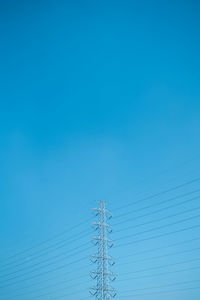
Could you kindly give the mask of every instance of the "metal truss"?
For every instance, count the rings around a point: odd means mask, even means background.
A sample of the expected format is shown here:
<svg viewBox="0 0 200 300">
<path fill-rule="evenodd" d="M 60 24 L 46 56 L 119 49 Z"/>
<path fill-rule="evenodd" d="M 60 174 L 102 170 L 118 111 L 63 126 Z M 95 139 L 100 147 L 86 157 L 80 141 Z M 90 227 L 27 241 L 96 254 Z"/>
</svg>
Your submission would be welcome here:
<svg viewBox="0 0 200 300">
<path fill-rule="evenodd" d="M 97 247 L 97 254 L 91 256 L 91 262 L 96 265 L 96 270 L 90 272 L 91 278 L 96 281 L 95 286 L 90 289 L 91 295 L 97 300 L 109 300 L 115 297 L 116 293 L 115 289 L 111 287 L 110 283 L 114 281 L 116 277 L 114 273 L 109 271 L 110 267 L 112 267 L 115 263 L 112 257 L 108 255 L 108 250 L 113 247 L 113 240 L 108 238 L 107 236 L 112 233 L 112 226 L 108 224 L 109 220 L 113 217 L 110 211 L 106 209 L 106 203 L 102 201 L 97 201 L 99 207 L 93 209 L 95 215 L 98 219 L 98 221 L 92 223 L 93 230 L 97 232 L 97 236 L 92 237 L 93 244 Z"/>
</svg>

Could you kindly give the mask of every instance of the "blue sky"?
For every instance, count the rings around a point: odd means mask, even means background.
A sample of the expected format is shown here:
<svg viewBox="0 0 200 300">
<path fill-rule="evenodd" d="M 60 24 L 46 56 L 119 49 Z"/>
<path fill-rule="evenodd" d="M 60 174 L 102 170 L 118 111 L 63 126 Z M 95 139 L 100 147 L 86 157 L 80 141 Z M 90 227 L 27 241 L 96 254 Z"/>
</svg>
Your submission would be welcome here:
<svg viewBox="0 0 200 300">
<path fill-rule="evenodd" d="M 96 199 L 106 200 L 114 214 L 116 208 L 136 200 L 199 177 L 200 125 L 200 41 L 200 6 L 198 1 L 42 1 L 0 1 L 0 159 L 1 163 L 0 174 L 0 249 L 1 263 L 9 262 L 10 256 L 54 236 L 64 230 L 69 230 L 60 240 L 90 228 L 90 221 L 71 231 L 72 226 L 89 218 Z M 2 299 L 30 300 L 48 291 L 53 295 L 42 296 L 43 300 L 60 299 L 63 295 L 60 286 L 68 293 L 76 293 L 77 287 L 71 287 L 74 283 L 81 284 L 84 290 L 80 295 L 71 295 L 70 300 L 82 300 L 88 297 L 88 287 L 92 285 L 88 273 L 91 268 L 89 261 L 79 263 L 81 267 L 73 275 L 64 273 L 74 271 L 74 264 L 54 273 L 49 266 L 40 269 L 50 272 L 41 276 L 14 283 L 17 279 L 10 280 L 10 285 L 6 287 L 7 279 L 19 275 L 19 279 L 26 277 L 25 272 L 34 269 L 31 260 L 20 272 L 14 263 L 30 259 L 31 252 L 12 259 L 13 263 L 0 279 Z M 115 226 L 116 249 L 112 249 L 114 257 L 123 257 L 145 249 L 151 249 L 198 237 L 199 228 L 163 238 L 117 248 L 118 238 L 140 231 L 134 228 L 137 224 L 134 220 L 141 205 L 158 205 L 159 201 L 194 191 L 199 185 L 198 181 L 183 188 L 132 207 L 132 219 L 127 225 Z M 154 278 L 152 271 L 148 271 L 149 278 L 136 279 L 133 273 L 127 282 L 124 273 L 146 268 L 147 262 L 120 266 L 121 259 L 115 267 L 119 280 L 114 284 L 121 299 L 132 299 L 132 297 L 123 298 L 123 291 L 195 280 L 199 279 L 199 269 L 172 274 L 173 268 L 167 267 L 171 274 Z M 151 221 L 188 210 L 186 214 L 147 226 L 140 229 L 145 230 L 197 215 L 188 211 L 198 206 L 199 198 L 193 202 L 167 210 L 156 216 L 144 218 L 140 222 Z M 183 255 L 168 256 L 156 262 L 158 266 L 172 264 L 178 261 L 198 259 L 200 251 L 188 252 L 200 247 L 198 240 L 170 250 L 175 253 L 185 251 Z M 200 296 L 200 291 L 191 289 L 187 291 L 176 291 L 170 294 L 172 300 L 197 300 Z M 159 231 L 164 233 L 199 224 L 198 217 L 179 225 L 172 225 Z M 61 250 L 52 250 L 47 258 L 80 246 L 90 238 L 92 232 L 82 241 L 76 241 Z M 153 294 L 134 297 L 143 300 L 160 299 L 160 295 Z M 169 254 L 169 250 L 161 249 L 149 254 L 153 256 Z M 74 260 L 93 253 L 95 248 L 75 256 Z M 180 267 L 194 269 L 199 262 L 190 262 Z M 116 231 L 129 226 L 133 228 L 120 233 Z M 148 267 L 153 267 L 156 263 L 150 259 Z M 168 299 L 169 294 L 162 294 L 162 300 Z M 148 259 L 147 254 L 142 254 L 140 259 Z M 71 280 L 71 283 L 62 284 L 62 280 Z M 74 281 L 79 275 L 86 278 Z M 189 288 L 200 284 L 190 283 Z M 124 208 L 123 212 L 128 212 L 130 208 Z M 133 256 L 130 262 L 138 258 Z M 130 238 L 124 241 L 135 241 Z M 25 296 L 17 296 L 23 292 Z M 133 292 L 126 295 L 139 293 Z"/>
</svg>

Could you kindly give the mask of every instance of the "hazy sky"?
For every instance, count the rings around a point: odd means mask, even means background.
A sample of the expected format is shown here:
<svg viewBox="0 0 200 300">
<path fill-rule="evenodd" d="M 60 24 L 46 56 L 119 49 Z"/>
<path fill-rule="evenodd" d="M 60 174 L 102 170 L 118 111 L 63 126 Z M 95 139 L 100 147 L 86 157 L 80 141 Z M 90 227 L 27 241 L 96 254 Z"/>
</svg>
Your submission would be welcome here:
<svg viewBox="0 0 200 300">
<path fill-rule="evenodd" d="M 57 300 L 61 299 L 80 300 L 90 299 L 88 289 L 94 284 L 90 279 L 88 271 L 96 267 L 91 265 L 88 256 L 95 253 L 95 246 L 87 250 L 84 245 L 93 234 L 90 226 L 91 208 L 96 205 L 94 199 L 107 200 L 114 215 L 112 222 L 116 231 L 113 235 L 116 247 L 110 252 L 117 260 L 114 270 L 119 275 L 113 286 L 118 290 L 118 299 L 165 300 L 198 300 L 200 296 L 199 282 L 200 272 L 199 209 L 198 205 L 200 201 L 199 181 L 186 183 L 199 177 L 200 153 L 200 2 L 192 0 L 184 1 L 86 1 L 20 1 L 0 1 L 0 261 L 0 269 L 4 271 L 0 276 L 0 299 L 5 300 Z M 153 194 L 185 183 L 183 187 L 137 203 L 118 211 L 117 208 Z M 66 234 L 11 258 L 9 257 L 58 234 L 64 230 Z M 81 222 L 85 222 L 74 230 L 70 228 Z M 55 247 L 61 241 L 66 241 L 63 247 Z M 128 216 L 117 217 L 130 212 Z M 127 223 L 117 224 L 120 220 Z M 129 246 L 122 245 L 131 242 Z M 83 231 L 89 232 L 86 236 Z"/>
</svg>

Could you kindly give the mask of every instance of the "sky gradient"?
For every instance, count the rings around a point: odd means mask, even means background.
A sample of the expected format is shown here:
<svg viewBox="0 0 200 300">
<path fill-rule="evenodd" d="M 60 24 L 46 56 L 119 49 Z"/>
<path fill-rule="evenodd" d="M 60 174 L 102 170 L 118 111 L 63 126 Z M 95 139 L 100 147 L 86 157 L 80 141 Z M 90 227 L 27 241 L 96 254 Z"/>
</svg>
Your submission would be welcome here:
<svg viewBox="0 0 200 300">
<path fill-rule="evenodd" d="M 196 1 L 47 1 L 9 1 L 0 1 L 0 183 L 0 266 L 11 263 L 0 277 L 0 299 L 5 300 L 60 299 L 81 300 L 90 299 L 88 289 L 93 284 L 89 277 L 90 263 L 89 258 L 77 265 L 68 265 L 56 271 L 51 269 L 64 265 L 64 259 L 51 266 L 42 265 L 42 260 L 73 252 L 75 257 L 66 260 L 66 264 L 94 253 L 95 247 L 77 255 L 73 251 L 91 239 L 92 233 L 89 219 L 96 199 L 107 201 L 114 215 L 112 222 L 116 232 L 112 234 L 116 245 L 111 254 L 118 258 L 114 269 L 119 276 L 114 285 L 118 292 L 118 299 L 165 300 L 198 300 L 200 296 L 199 281 L 175 286 L 178 282 L 196 281 L 200 276 L 200 241 L 196 240 L 200 232 L 199 227 L 176 234 L 134 243 L 136 239 L 149 238 L 154 235 L 164 234 L 200 224 L 198 216 L 199 192 L 199 180 L 171 192 L 119 210 L 117 208 L 150 195 L 187 182 L 199 177 L 200 157 L 200 55 L 200 3 Z M 55 249 L 31 262 L 32 252 L 41 250 L 57 241 L 53 240 L 16 257 L 11 256 L 65 231 L 66 233 L 58 237 L 58 242 L 88 230 L 88 236 L 67 244 L 61 249 Z M 184 200 L 196 197 L 193 201 L 174 208 L 165 209 L 159 202 L 175 197 L 171 204 L 181 202 L 175 198 L 187 193 Z M 162 271 L 170 274 L 153 276 L 161 271 L 142 271 L 140 280 L 136 271 L 163 265 Z M 127 224 L 117 225 L 118 215 L 123 212 L 132 214 L 119 220 L 131 219 Z M 163 212 L 135 220 L 139 216 L 163 207 Z M 158 289 L 137 291 L 135 289 L 168 285 L 172 286 Z M 192 240 L 191 242 L 170 248 L 161 248 L 179 242 Z M 177 290 L 168 294 L 151 294 L 160 290 Z M 135 253 L 156 248 L 153 252 L 141 254 L 139 258 Z M 126 236 L 153 229 L 151 231 L 125 239 Z M 135 228 L 139 223 L 154 222 L 149 225 Z M 184 223 L 168 225 L 190 217 Z M 71 230 L 70 228 L 83 221 L 83 225 Z M 159 261 L 149 258 L 162 255 Z M 126 242 L 133 242 L 128 246 L 119 246 Z M 150 295 L 130 296 L 146 292 Z M 80 294 L 75 294 L 80 283 Z M 123 275 L 134 270 L 135 274 Z M 155 207 L 145 209 L 148 204 Z M 180 261 L 184 264 L 172 266 Z M 15 265 L 22 262 L 21 268 Z M 160 230 L 152 228 L 163 226 Z"/>
</svg>

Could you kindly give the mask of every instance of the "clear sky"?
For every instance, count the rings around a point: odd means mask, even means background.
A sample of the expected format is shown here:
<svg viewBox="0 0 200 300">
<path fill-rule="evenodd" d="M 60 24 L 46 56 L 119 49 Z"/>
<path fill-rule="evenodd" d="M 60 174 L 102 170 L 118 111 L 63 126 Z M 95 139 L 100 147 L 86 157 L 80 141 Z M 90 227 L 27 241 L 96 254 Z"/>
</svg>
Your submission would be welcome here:
<svg viewBox="0 0 200 300">
<path fill-rule="evenodd" d="M 96 205 L 94 199 L 109 201 L 109 209 L 113 211 L 113 218 L 115 246 L 111 253 L 117 260 L 114 270 L 119 275 L 113 286 L 118 290 L 118 299 L 165 300 L 196 300 L 200 299 L 200 257 L 199 224 L 199 180 L 172 191 L 134 204 L 137 200 L 172 187 L 186 183 L 199 177 L 200 157 L 200 2 L 195 0 L 181 1 L 127 1 L 88 1 L 0 0 L 0 7 L 0 267 L 0 299 L 5 300 L 57 300 L 61 299 L 80 300 L 90 299 L 88 290 L 93 284 L 89 277 L 89 270 L 95 267 L 90 264 L 88 255 L 95 253 L 95 246 L 87 249 L 82 246 L 93 234 L 90 227 L 91 208 Z M 54 239 L 35 248 L 35 246 L 49 238 Z M 62 248 L 56 247 L 57 243 L 67 241 Z M 128 208 L 116 209 L 131 202 Z M 33 245 L 33 250 L 20 253 Z M 65 230 L 65 234 L 52 238 Z M 81 222 L 81 226 L 70 229 Z M 121 213 L 129 214 L 118 218 Z M 119 221 L 127 222 L 119 225 Z M 131 242 L 129 246 L 122 245 Z"/>
</svg>

